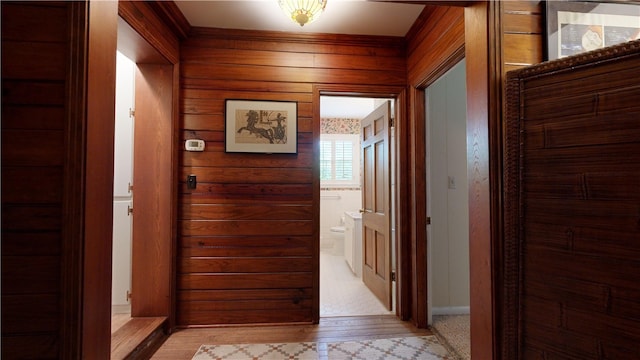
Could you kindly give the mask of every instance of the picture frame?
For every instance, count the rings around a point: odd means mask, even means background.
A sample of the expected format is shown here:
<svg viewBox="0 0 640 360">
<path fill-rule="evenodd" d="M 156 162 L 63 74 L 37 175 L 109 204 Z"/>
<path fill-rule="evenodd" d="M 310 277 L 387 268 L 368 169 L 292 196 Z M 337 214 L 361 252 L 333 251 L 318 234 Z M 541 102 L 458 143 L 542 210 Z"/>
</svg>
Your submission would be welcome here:
<svg viewBox="0 0 640 360">
<path fill-rule="evenodd" d="M 547 0 L 545 4 L 546 8 L 546 50 L 547 60 L 552 60 L 601 48 L 640 38 L 640 5 L 633 4 L 590 1 Z"/>
<path fill-rule="evenodd" d="M 225 151 L 229 152 L 274 154 L 278 153 L 285 154 L 297 154 L 297 102 L 293 101 L 247 100 L 226 99 L 225 104 Z"/>
</svg>

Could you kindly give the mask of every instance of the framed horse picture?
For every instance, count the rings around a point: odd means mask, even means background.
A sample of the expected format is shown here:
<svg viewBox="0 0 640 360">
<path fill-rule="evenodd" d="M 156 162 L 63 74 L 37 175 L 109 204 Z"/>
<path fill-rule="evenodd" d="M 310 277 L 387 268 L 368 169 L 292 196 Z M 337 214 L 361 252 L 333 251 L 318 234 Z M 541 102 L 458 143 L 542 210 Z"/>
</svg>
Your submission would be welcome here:
<svg viewBox="0 0 640 360">
<path fill-rule="evenodd" d="M 291 101 L 264 101 L 227 99 L 225 105 L 225 152 L 264 153 L 297 153 L 297 102 Z"/>
</svg>

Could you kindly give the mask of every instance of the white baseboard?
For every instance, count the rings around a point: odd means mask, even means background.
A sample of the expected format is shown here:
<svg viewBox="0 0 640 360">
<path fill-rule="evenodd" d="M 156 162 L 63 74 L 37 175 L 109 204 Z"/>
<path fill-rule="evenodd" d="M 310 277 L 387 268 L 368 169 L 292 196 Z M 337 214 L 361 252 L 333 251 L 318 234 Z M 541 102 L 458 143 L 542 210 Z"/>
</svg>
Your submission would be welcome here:
<svg viewBox="0 0 640 360">
<path fill-rule="evenodd" d="M 130 304 L 118 305 L 113 304 L 112 307 L 112 314 L 117 314 L 130 313 L 131 311 L 131 306 Z"/>
<path fill-rule="evenodd" d="M 470 307 L 468 306 L 459 306 L 457 307 L 432 307 L 432 315 L 466 315 L 470 314 Z"/>
</svg>

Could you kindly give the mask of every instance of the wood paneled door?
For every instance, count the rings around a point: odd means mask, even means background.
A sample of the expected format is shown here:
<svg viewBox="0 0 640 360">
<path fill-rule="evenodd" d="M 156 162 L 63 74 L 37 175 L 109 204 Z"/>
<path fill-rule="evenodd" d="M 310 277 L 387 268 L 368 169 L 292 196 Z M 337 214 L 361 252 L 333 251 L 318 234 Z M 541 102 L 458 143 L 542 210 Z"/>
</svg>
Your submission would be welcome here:
<svg viewBox="0 0 640 360">
<path fill-rule="evenodd" d="M 171 253 L 171 214 L 172 134 L 173 120 L 172 115 L 173 65 L 163 64 L 138 64 L 135 83 L 136 87 L 133 188 L 135 193 L 133 198 L 132 263 L 132 288 L 131 313 L 133 317 L 166 316 L 170 315 Z"/>
<path fill-rule="evenodd" d="M 363 280 L 365 284 L 382 302 L 390 310 L 392 301 L 391 283 L 391 270 L 390 185 L 389 156 L 390 144 L 389 138 L 390 102 L 387 101 L 362 120 L 362 141 L 361 145 L 363 167 L 362 182 L 362 198 L 363 208 L 362 212 L 363 240 Z"/>
</svg>

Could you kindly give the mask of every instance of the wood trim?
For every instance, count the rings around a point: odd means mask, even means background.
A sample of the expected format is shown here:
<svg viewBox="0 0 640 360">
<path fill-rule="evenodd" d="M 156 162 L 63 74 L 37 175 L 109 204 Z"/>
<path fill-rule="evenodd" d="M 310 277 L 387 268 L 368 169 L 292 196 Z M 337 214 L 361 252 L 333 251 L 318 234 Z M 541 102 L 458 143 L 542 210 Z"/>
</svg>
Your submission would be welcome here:
<svg viewBox="0 0 640 360">
<path fill-rule="evenodd" d="M 407 63 L 407 76 L 411 85 L 416 85 L 416 79 L 423 79 L 431 72 L 433 68 L 438 66 L 460 47 L 464 45 L 464 11 L 462 8 L 442 7 L 438 7 L 433 12 L 427 24 L 416 37 L 416 41 L 408 44 L 407 49 L 408 56 Z M 412 54 L 419 54 L 413 57 Z"/>
<path fill-rule="evenodd" d="M 171 29 L 180 39 L 186 39 L 191 29 L 191 26 L 189 22 L 175 3 L 174 1 L 156 1 L 148 3 L 157 14 Z"/>
<path fill-rule="evenodd" d="M 86 77 L 87 73 L 86 62 L 87 30 L 87 2 L 74 2 L 69 4 L 70 22 L 70 55 L 67 74 L 67 83 L 68 99 L 65 129 L 65 140 L 66 148 L 64 174 L 62 236 L 62 287 L 61 291 L 62 319 L 60 331 L 61 345 L 61 358 L 69 359 L 80 358 L 82 342 L 81 314 L 82 294 L 82 282 L 84 203 L 85 152 L 86 102 Z"/>
<path fill-rule="evenodd" d="M 388 86 L 339 85 L 334 84 L 313 85 L 313 117 L 319 120 L 314 122 L 314 143 L 319 142 L 320 131 L 319 127 L 320 111 L 320 96 L 324 95 L 365 97 L 396 98 L 395 122 L 396 126 L 396 174 L 402 174 L 401 169 L 406 166 L 406 157 L 399 152 L 404 146 L 400 141 L 403 137 L 402 132 L 406 123 L 406 114 L 402 109 L 406 109 L 406 91 L 403 87 Z M 410 284 L 411 278 L 410 263 L 406 261 L 404 256 L 411 251 L 409 237 L 401 235 L 406 233 L 407 221 L 403 216 L 407 213 L 403 211 L 399 199 L 403 199 L 402 194 L 406 192 L 405 187 L 401 186 L 402 177 L 398 175 L 396 183 L 397 188 L 396 193 L 397 204 L 396 209 L 400 210 L 396 215 L 396 315 L 404 321 L 410 318 L 410 310 L 411 288 Z M 314 268 L 317 273 L 317 284 L 314 282 L 314 289 L 318 290 L 313 294 L 314 318 L 314 323 L 318 323 L 319 319 L 319 241 L 317 241 L 317 249 L 313 250 L 318 262 L 314 259 Z M 314 203 L 319 204 L 320 190 L 319 173 L 314 175 Z M 314 146 L 314 163 L 319 165 L 319 150 Z M 319 211 L 315 211 L 313 216 L 317 216 L 318 223 L 313 227 L 316 233 L 319 228 Z M 320 170 L 316 164 L 314 171 Z M 317 318 L 314 312 L 318 311 Z"/>
<path fill-rule="evenodd" d="M 115 109 L 115 79 L 117 36 L 117 2 L 90 1 L 89 7 L 86 92 L 86 165 L 84 191 L 85 200 L 84 213 L 83 276 L 82 331 L 83 341 L 81 358 L 106 359 L 110 351 L 110 330 L 112 246 L 113 212 L 113 151 L 104 151 L 113 148 Z"/>
<path fill-rule="evenodd" d="M 436 81 L 452 68 L 459 62 L 465 58 L 465 48 L 464 44 L 459 47 L 444 60 L 444 61 L 433 68 L 426 74 L 422 77 L 419 83 L 414 86 L 417 88 L 425 89 Z"/>
<path fill-rule="evenodd" d="M 426 161 L 425 157 L 427 144 L 427 138 L 416 134 L 426 134 L 426 110 L 425 89 L 443 75 L 464 58 L 464 46 L 461 46 L 442 63 L 435 67 L 419 81 L 419 85 L 411 90 L 411 106 L 410 122 L 411 134 L 415 134 L 412 138 L 411 144 L 412 148 L 411 152 L 414 157 L 412 172 L 413 183 L 411 203 L 415 220 L 412 229 L 414 235 L 412 238 L 413 276 L 414 298 L 411 303 L 415 304 L 412 309 L 414 324 L 419 327 L 428 327 L 428 317 L 427 306 L 418 304 L 428 304 L 428 292 L 427 231 L 426 226 L 419 226 L 427 217 L 427 201 L 426 196 L 419 196 L 419 194 L 427 194 L 426 171 Z M 419 239 L 426 239 L 420 242 Z"/>
<path fill-rule="evenodd" d="M 411 102 L 410 125 L 412 137 L 411 146 L 411 152 L 414 157 L 412 172 L 413 185 L 412 190 L 413 194 L 411 204 L 415 220 L 412 229 L 413 234 L 412 241 L 412 248 L 414 283 L 413 316 L 414 324 L 419 327 L 428 327 L 428 316 L 427 307 L 419 304 L 427 304 L 428 294 L 428 284 L 427 241 L 419 241 L 419 239 L 427 239 L 427 230 L 425 226 L 419 226 L 427 217 L 427 198 L 418 194 L 427 194 L 426 171 L 426 161 L 425 157 L 427 144 L 427 140 L 424 135 L 420 136 L 416 134 L 426 134 L 426 114 L 425 89 L 464 58 L 464 45 L 449 56 L 446 61 L 434 68 L 419 81 L 420 85 L 411 90 Z"/>
<path fill-rule="evenodd" d="M 503 254 L 504 258 L 503 269 L 504 275 L 501 281 L 502 300 L 503 308 L 501 346 L 501 356 L 505 359 L 521 359 L 518 343 L 519 333 L 518 319 L 519 313 L 519 285 L 521 280 L 519 264 L 521 249 L 516 239 L 520 238 L 520 223 L 519 219 L 520 191 L 519 170 L 521 145 L 520 124 L 517 120 L 520 109 L 520 80 L 518 76 L 509 73 L 506 85 L 506 112 L 504 157 L 505 161 L 504 186 L 504 237 Z"/>
<path fill-rule="evenodd" d="M 392 2 L 396 3 L 419 4 L 429 5 L 446 6 L 451 6 L 464 7 L 469 6 L 477 1 L 470 0 L 468 1 L 461 0 L 459 1 L 453 0 L 454 1 L 426 0 L 404 0 L 406 1 L 398 0 L 368 0 L 366 1 L 379 2 Z"/>
<path fill-rule="evenodd" d="M 412 315 L 413 323 L 418 327 L 428 327 L 428 321 L 427 304 L 428 294 L 427 247 L 426 226 L 420 226 L 427 217 L 426 180 L 426 168 L 425 109 L 425 91 L 421 88 L 413 88 L 410 95 L 411 107 L 410 120 L 411 138 L 410 142 L 412 158 L 411 174 L 412 184 L 411 206 L 413 218 L 412 224 L 411 249 L 413 284 Z"/>
<path fill-rule="evenodd" d="M 178 38 L 169 26 L 163 23 L 162 20 L 150 6 L 148 2 L 134 1 L 118 1 L 118 12 L 120 16 L 163 56 L 172 64 L 177 64 L 179 61 L 179 53 L 180 43 Z"/>
<path fill-rule="evenodd" d="M 179 177 L 178 179 L 180 155 L 177 147 L 180 143 L 180 94 L 180 67 L 177 65 L 173 65 L 173 79 L 172 86 L 173 90 L 172 109 L 172 123 L 171 168 L 172 170 L 170 182 L 172 187 L 170 199 L 171 207 L 170 219 L 171 223 L 171 227 L 170 234 L 171 238 L 170 261 L 170 272 L 171 276 L 169 288 L 170 300 L 170 309 L 167 324 L 168 332 L 172 332 L 177 323 L 177 276 L 178 232 L 178 216 L 179 208 L 178 204 L 179 188 Z"/>
<path fill-rule="evenodd" d="M 410 133 L 408 125 L 408 96 L 405 88 L 396 96 L 396 119 L 395 123 L 396 151 L 396 195 L 396 237 L 397 241 L 396 256 L 396 315 L 405 322 L 411 319 L 412 291 L 411 248 L 411 220 L 410 203 L 406 201 L 400 201 L 400 199 L 407 199 L 410 191 L 410 178 L 402 175 L 408 173 L 410 155 L 409 148 L 409 141 L 399 141 L 408 139 Z"/>
<path fill-rule="evenodd" d="M 145 63 L 160 64 L 169 63 L 165 57 L 163 56 L 128 23 L 122 18 L 122 17 L 118 17 L 118 50 L 127 57 L 136 63 Z"/>
<path fill-rule="evenodd" d="M 437 8 L 437 6 L 431 5 L 426 5 L 414 23 L 405 36 L 405 42 L 410 43 L 416 41 L 416 37 L 422 30 L 427 24 L 428 20 L 432 14 Z"/>
<path fill-rule="evenodd" d="M 320 96 L 322 91 L 320 86 L 314 84 L 312 88 L 312 114 L 313 120 L 312 122 L 313 144 L 319 144 L 313 147 L 312 192 L 312 204 L 315 204 L 312 209 L 312 216 L 313 228 L 312 239 L 313 237 L 312 260 L 312 321 L 314 325 L 320 323 L 320 197 L 321 193 L 320 188 L 320 133 Z"/>
<path fill-rule="evenodd" d="M 228 40 L 261 41 L 292 43 L 319 44 L 342 45 L 354 45 L 368 47 L 393 48 L 404 48 L 404 38 L 400 37 L 385 36 L 354 35 L 315 33 L 295 33 L 271 31 L 240 30 L 231 29 L 192 27 L 190 34 L 191 37 L 204 37 L 223 38 Z"/>
<path fill-rule="evenodd" d="M 491 259 L 488 276 L 492 285 L 490 293 L 485 293 L 486 303 L 492 305 L 491 319 L 486 318 L 483 320 L 492 322 L 491 340 L 493 357 L 500 357 L 501 335 L 502 329 L 498 324 L 504 313 L 500 305 L 503 297 L 503 291 L 497 287 L 502 276 L 502 269 L 503 213 L 503 206 L 505 206 L 503 196 L 503 141 L 504 137 L 503 126 L 505 104 L 504 91 L 504 67 L 506 55 L 504 49 L 504 2 L 489 3 L 487 28 L 488 32 L 488 58 L 489 62 L 488 79 L 488 103 L 489 107 L 488 118 L 488 154 L 489 162 L 488 166 L 489 180 L 489 237 L 485 252 L 485 256 Z"/>
<path fill-rule="evenodd" d="M 471 344 L 472 358 L 487 359 L 497 358 L 495 350 L 498 333 L 495 323 L 496 313 L 494 291 L 494 279 L 498 263 L 494 260 L 495 250 L 500 240 L 492 230 L 496 228 L 496 218 L 493 212 L 500 209 L 494 205 L 501 202 L 500 192 L 491 194 L 501 183 L 492 183 L 495 179 L 495 164 L 490 164 L 490 155 L 494 148 L 499 146 L 501 139 L 493 138 L 495 132 L 489 129 L 499 121 L 501 101 L 495 90 L 495 86 L 500 86 L 499 79 L 496 79 L 495 62 L 500 56 L 500 49 L 496 43 L 495 25 L 497 8 L 494 2 L 481 2 L 465 8 L 465 43 L 467 67 L 467 150 L 469 182 L 469 198 L 470 244 L 469 255 L 470 259 L 471 309 Z"/>
<path fill-rule="evenodd" d="M 111 359 L 150 359 L 154 353 L 168 337 L 164 330 L 166 323 L 166 317 L 141 317 L 139 318 L 131 318 L 118 329 L 113 332 L 111 342 Z"/>
</svg>

